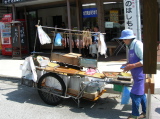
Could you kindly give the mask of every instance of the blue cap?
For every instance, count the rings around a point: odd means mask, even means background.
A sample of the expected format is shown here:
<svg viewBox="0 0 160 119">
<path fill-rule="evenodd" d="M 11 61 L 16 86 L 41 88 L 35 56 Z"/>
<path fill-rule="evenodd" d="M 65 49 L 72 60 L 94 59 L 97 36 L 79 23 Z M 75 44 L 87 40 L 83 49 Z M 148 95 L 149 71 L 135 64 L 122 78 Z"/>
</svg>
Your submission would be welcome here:
<svg viewBox="0 0 160 119">
<path fill-rule="evenodd" d="M 132 39 L 136 37 L 133 32 L 133 30 L 127 29 L 123 30 L 121 33 L 121 37 L 118 39 Z"/>
</svg>

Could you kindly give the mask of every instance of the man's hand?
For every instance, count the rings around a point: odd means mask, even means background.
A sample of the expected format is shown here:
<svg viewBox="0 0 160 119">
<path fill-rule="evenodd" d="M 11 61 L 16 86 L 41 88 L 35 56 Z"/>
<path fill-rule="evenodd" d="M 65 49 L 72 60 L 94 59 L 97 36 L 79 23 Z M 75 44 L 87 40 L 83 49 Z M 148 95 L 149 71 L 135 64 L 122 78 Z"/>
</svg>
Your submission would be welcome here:
<svg viewBox="0 0 160 119">
<path fill-rule="evenodd" d="M 136 64 L 127 64 L 125 68 L 124 67 L 123 72 L 127 72 L 132 69 L 137 67 L 134 65 Z"/>
</svg>

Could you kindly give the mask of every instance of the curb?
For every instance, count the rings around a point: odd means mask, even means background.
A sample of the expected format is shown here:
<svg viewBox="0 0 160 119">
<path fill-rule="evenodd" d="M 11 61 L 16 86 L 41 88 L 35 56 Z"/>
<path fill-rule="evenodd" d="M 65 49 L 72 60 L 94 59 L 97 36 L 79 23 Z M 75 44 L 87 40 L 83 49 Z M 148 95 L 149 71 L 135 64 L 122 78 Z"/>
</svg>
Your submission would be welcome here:
<svg viewBox="0 0 160 119">
<path fill-rule="evenodd" d="M 16 80 L 21 80 L 21 78 L 17 77 L 15 77 L 3 76 L 0 75 L 0 81 L 1 79 L 5 79 Z"/>
</svg>

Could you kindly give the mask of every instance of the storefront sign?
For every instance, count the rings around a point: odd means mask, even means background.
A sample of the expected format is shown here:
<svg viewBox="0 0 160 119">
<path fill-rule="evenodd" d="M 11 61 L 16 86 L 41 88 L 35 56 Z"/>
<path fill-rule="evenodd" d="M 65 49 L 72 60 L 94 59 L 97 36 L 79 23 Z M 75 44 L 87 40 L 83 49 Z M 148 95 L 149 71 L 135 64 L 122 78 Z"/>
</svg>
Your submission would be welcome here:
<svg viewBox="0 0 160 119">
<path fill-rule="evenodd" d="M 2 38 L 2 44 L 11 44 L 11 42 L 10 37 L 6 37 Z"/>
<path fill-rule="evenodd" d="M 25 31 L 24 27 L 20 27 L 20 38 L 21 44 L 22 46 L 26 46 L 26 42 Z"/>
<path fill-rule="evenodd" d="M 105 28 L 113 28 L 113 22 L 105 22 Z"/>
<path fill-rule="evenodd" d="M 119 17 L 118 12 L 119 14 L 118 10 L 110 10 L 110 21 L 113 22 L 118 23 L 119 21 Z"/>
<path fill-rule="evenodd" d="M 136 11 L 137 7 L 136 4 L 136 0 L 124 0 L 124 8 L 125 22 L 125 27 L 126 29 L 130 29 L 133 30 L 133 31 L 135 35 L 136 37 L 137 35 L 137 30 L 138 26 L 137 19 L 137 9 Z"/>
<path fill-rule="evenodd" d="M 89 9 L 84 9 L 82 10 L 83 16 L 83 18 L 93 17 L 97 17 L 97 8 L 87 8 Z"/>
<path fill-rule="evenodd" d="M 2 20 L 4 22 L 11 22 L 12 20 L 12 14 L 4 14 Z"/>
<path fill-rule="evenodd" d="M 2 4 L 10 4 L 20 2 L 27 1 L 29 0 L 2 0 Z"/>
</svg>

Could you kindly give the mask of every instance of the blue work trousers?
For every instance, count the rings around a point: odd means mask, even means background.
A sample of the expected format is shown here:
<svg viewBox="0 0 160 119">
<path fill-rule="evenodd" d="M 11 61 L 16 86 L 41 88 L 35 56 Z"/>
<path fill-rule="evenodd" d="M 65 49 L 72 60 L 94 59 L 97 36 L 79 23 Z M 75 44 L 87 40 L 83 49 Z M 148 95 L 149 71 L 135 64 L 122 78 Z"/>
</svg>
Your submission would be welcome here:
<svg viewBox="0 0 160 119">
<path fill-rule="evenodd" d="M 145 113 L 146 113 L 146 95 L 145 94 L 143 95 L 136 95 L 132 93 L 130 93 L 130 96 L 132 100 L 132 115 L 135 116 L 139 116 L 140 115 L 139 112 L 139 107 L 141 103 L 142 108 L 142 112 Z"/>
</svg>

